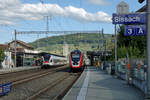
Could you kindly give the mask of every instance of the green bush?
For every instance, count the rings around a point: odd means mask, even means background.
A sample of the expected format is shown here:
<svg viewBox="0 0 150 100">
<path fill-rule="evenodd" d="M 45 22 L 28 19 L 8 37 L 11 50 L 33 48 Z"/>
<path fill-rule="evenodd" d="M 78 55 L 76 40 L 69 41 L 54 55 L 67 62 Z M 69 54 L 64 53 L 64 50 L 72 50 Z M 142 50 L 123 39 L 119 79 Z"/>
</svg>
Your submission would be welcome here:
<svg viewBox="0 0 150 100">
<path fill-rule="evenodd" d="M 4 50 L 2 49 L 0 49 L 0 62 L 2 62 L 3 61 L 5 57 Z"/>
<path fill-rule="evenodd" d="M 118 51 L 117 52 L 118 58 L 125 58 L 128 53 L 128 56 L 131 58 L 140 58 L 141 57 L 140 52 L 140 50 L 139 49 L 135 47 L 130 47 L 132 46 L 128 47 L 122 46 L 124 47 L 121 47 L 117 49 Z"/>
<path fill-rule="evenodd" d="M 117 52 L 118 58 L 124 58 L 126 55 L 128 51 L 127 48 L 123 47 L 121 47 L 117 49 Z"/>
</svg>

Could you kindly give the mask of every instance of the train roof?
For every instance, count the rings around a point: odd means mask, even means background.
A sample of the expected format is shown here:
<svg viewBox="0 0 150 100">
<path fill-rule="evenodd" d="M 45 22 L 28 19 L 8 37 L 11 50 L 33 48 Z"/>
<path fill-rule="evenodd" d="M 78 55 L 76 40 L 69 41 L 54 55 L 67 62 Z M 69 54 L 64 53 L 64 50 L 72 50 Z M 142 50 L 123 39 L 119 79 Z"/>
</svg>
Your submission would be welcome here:
<svg viewBox="0 0 150 100">
<path fill-rule="evenodd" d="M 65 57 L 65 56 L 54 54 L 45 52 L 41 52 L 40 55 L 43 56 L 46 54 L 47 54 L 59 57 Z"/>
<path fill-rule="evenodd" d="M 71 53 L 74 52 L 82 53 L 81 52 L 80 50 L 74 50 L 72 51 L 71 52 Z"/>
</svg>

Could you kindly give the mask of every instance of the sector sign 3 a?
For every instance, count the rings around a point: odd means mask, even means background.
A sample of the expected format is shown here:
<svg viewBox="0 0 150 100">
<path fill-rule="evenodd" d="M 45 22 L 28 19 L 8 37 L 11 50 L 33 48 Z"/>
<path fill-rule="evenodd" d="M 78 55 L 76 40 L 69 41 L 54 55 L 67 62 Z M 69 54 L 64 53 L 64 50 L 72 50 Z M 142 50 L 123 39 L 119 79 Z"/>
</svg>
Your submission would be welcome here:
<svg viewBox="0 0 150 100">
<path fill-rule="evenodd" d="M 124 35 L 127 36 L 141 36 L 146 35 L 146 26 L 144 25 L 133 25 L 135 26 L 131 25 L 126 25 L 124 31 Z"/>
<path fill-rule="evenodd" d="M 137 13 L 123 14 L 115 14 L 114 12 L 112 19 L 112 23 L 115 24 L 129 24 L 127 25 L 132 24 L 145 24 L 146 22 L 146 13 L 141 13 L 143 14 Z"/>
</svg>

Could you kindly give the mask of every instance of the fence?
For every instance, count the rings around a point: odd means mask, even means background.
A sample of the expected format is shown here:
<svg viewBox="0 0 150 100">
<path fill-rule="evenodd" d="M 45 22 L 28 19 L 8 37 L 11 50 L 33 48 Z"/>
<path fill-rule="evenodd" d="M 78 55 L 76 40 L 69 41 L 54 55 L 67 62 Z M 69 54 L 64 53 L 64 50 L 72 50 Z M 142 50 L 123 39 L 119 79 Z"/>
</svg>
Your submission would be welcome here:
<svg viewBox="0 0 150 100">
<path fill-rule="evenodd" d="M 122 79 L 127 81 L 128 83 L 133 85 L 135 86 L 145 93 L 147 93 L 147 67 L 145 61 L 146 60 L 140 59 L 131 59 L 129 62 L 130 67 L 128 69 L 127 64 L 128 64 L 126 60 L 127 59 L 120 59 L 122 60 L 118 60 L 117 65 L 115 67 L 116 71 L 115 71 L 117 76 Z M 109 66 L 112 68 L 106 68 L 107 70 L 110 69 L 111 69 L 115 66 Z M 108 61 L 107 63 L 109 63 Z M 107 67 L 109 67 L 108 65 Z"/>
</svg>

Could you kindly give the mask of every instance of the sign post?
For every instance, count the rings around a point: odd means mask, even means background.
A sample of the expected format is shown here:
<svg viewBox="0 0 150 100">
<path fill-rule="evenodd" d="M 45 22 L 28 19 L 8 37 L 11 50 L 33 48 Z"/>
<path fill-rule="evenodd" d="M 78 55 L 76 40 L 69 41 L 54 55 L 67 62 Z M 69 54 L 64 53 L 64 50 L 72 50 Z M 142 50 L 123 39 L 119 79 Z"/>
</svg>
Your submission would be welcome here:
<svg viewBox="0 0 150 100">
<path fill-rule="evenodd" d="M 129 5 L 123 1 L 121 2 L 117 5 L 117 14 L 128 14 L 129 12 Z M 115 24 L 115 73 L 117 76 L 117 28 L 116 30 L 117 26 L 117 23 L 112 23 Z M 114 18 L 114 15 L 113 16 Z"/>
</svg>

